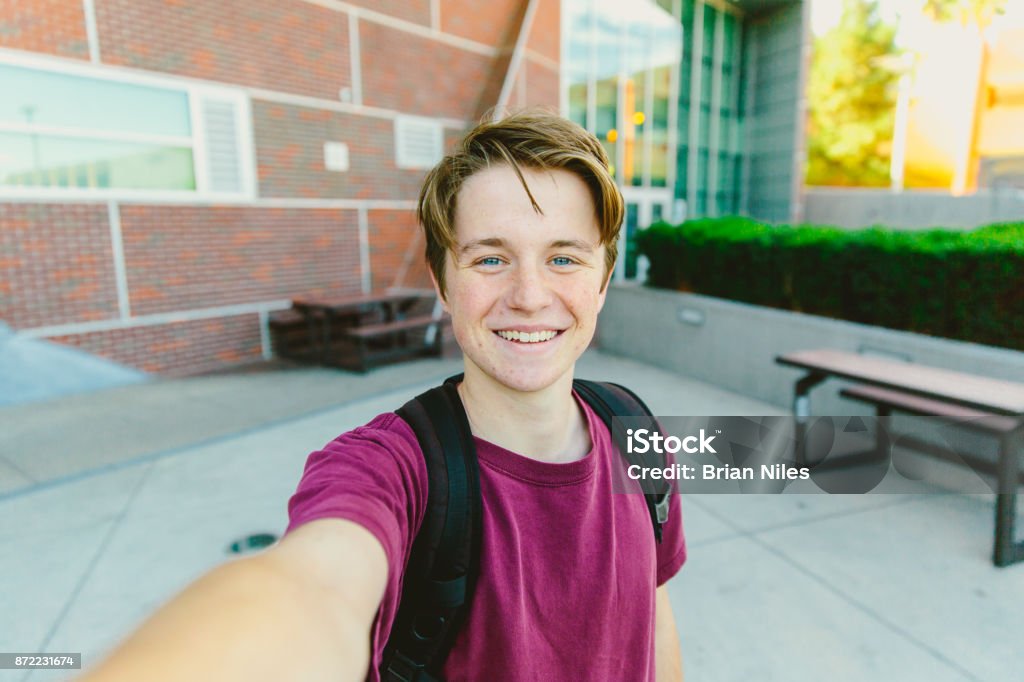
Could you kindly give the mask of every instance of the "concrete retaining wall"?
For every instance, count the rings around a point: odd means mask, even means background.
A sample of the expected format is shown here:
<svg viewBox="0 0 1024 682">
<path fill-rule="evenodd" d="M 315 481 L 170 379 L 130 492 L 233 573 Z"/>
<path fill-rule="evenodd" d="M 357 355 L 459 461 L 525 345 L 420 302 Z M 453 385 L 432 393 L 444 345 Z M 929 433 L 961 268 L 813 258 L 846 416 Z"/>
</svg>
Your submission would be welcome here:
<svg viewBox="0 0 1024 682">
<path fill-rule="evenodd" d="M 655 365 L 782 407 L 791 405 L 793 385 L 803 372 L 776 365 L 775 356 L 802 349 L 829 348 L 876 355 L 991 377 L 1024 382 L 1024 353 L 750 305 L 709 297 L 634 286 L 611 286 L 596 334 L 601 349 Z M 813 413 L 818 415 L 869 414 L 867 407 L 838 398 L 841 382 L 831 379 L 812 391 Z"/>
<path fill-rule="evenodd" d="M 1024 221 L 1024 192 L 1013 190 L 980 192 L 974 195 L 958 197 L 939 192 L 917 191 L 894 193 L 886 190 L 844 189 L 809 189 L 804 194 L 804 222 L 850 228 L 858 228 L 875 225 L 906 229 L 921 229 L 944 227 L 957 229 L 972 228 L 996 222 L 1013 221 Z"/>
</svg>

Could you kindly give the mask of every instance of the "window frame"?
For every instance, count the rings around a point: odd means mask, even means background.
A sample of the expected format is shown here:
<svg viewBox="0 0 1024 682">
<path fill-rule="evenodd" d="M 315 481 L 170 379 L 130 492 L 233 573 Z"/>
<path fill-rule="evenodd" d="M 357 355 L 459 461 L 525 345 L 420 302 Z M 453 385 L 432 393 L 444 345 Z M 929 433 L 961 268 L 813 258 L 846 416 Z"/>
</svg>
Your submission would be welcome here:
<svg viewBox="0 0 1024 682">
<path fill-rule="evenodd" d="M 176 91 L 186 95 L 190 121 L 191 135 L 187 137 L 170 135 L 93 131 L 71 127 L 0 122 L 0 132 L 40 132 L 55 135 L 65 131 L 80 139 L 100 141 L 147 142 L 189 147 L 192 153 L 193 173 L 196 189 L 158 189 L 104 188 L 0 185 L 0 199 L 65 199 L 70 200 L 202 201 L 219 200 L 235 201 L 254 199 L 257 195 L 253 133 L 250 98 L 244 89 L 227 85 L 206 84 L 181 77 L 73 61 L 55 57 L 19 54 L 0 49 L 0 65 L 48 72 L 71 77 L 85 78 Z M 240 185 L 239 192 L 214 191 L 210 188 L 209 167 L 209 150 L 202 118 L 202 102 L 208 99 L 231 102 L 234 109 L 234 127 Z"/>
</svg>

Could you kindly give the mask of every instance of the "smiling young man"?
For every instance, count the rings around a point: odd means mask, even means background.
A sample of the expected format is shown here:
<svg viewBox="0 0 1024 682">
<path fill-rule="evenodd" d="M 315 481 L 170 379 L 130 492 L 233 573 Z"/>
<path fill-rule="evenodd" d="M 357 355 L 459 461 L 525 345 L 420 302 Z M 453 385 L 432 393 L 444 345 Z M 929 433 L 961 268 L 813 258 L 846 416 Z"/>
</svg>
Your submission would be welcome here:
<svg viewBox="0 0 1024 682">
<path fill-rule="evenodd" d="M 674 681 L 683 679 L 676 628 L 664 583 L 678 571 L 686 557 L 678 495 L 672 498 L 660 542 L 655 542 L 643 496 L 612 493 L 613 475 L 623 465 L 604 424 L 573 390 L 574 365 L 591 341 L 615 259 L 624 206 L 599 141 L 575 124 L 548 113 L 524 113 L 479 126 L 427 176 L 418 212 L 427 236 L 426 260 L 464 356 L 465 373 L 457 388 L 469 422 L 478 459 L 482 522 L 479 573 L 465 617 L 439 675 L 442 680 Z M 340 436 L 309 457 L 302 480 L 289 503 L 290 523 L 284 539 L 267 552 L 215 570 L 166 607 L 115 655 L 106 670 L 146 672 L 146 679 L 380 679 L 384 650 L 398 611 L 409 554 L 424 517 L 428 491 L 427 466 L 412 428 L 393 412 Z M 160 638 L 169 649 L 147 660 Z"/>
</svg>

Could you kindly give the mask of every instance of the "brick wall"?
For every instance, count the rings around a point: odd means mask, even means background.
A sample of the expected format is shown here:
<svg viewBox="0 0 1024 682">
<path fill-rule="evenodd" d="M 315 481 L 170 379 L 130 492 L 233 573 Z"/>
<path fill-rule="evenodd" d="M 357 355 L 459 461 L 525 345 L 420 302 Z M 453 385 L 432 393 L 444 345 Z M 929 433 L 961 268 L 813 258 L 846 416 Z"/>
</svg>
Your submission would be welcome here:
<svg viewBox="0 0 1024 682">
<path fill-rule="evenodd" d="M 336 100 L 341 87 L 351 84 L 347 14 L 297 0 L 95 0 L 101 59 L 107 63 Z"/>
<path fill-rule="evenodd" d="M 82 0 L 0 0 L 0 46 L 4 47 L 73 58 L 88 59 L 89 55 Z"/>
<path fill-rule="evenodd" d="M 114 318 L 119 314 L 106 205 L 16 204 L 0 204 L 0 318 L 16 329 Z"/>
<path fill-rule="evenodd" d="M 364 104 L 425 116 L 448 117 L 466 120 L 474 117 L 482 85 L 487 82 L 493 58 L 390 27 L 368 22 L 360 22 L 360 34 L 363 98 Z M 417 87 L 409 87 L 409 83 L 416 83 Z"/>
<path fill-rule="evenodd" d="M 560 61 L 560 0 L 540 0 L 534 19 L 532 28 L 527 45 L 528 50 L 555 62 Z"/>
<path fill-rule="evenodd" d="M 424 26 L 429 26 L 431 21 L 431 0 L 347 0 L 348 4 L 365 8 L 383 14 Z"/>
<path fill-rule="evenodd" d="M 189 375 L 228 368 L 237 364 L 257 361 L 262 357 L 258 316 L 254 314 L 137 327 L 56 337 L 51 340 L 80 348 L 85 351 L 150 372 L 171 376 Z"/>
<path fill-rule="evenodd" d="M 397 276 L 403 268 L 403 263 L 409 262 L 403 282 L 397 282 L 402 286 L 415 286 L 408 275 L 413 275 L 412 266 L 418 266 L 423 259 L 423 240 L 419 234 L 420 230 L 413 211 L 405 210 L 370 210 L 368 215 L 372 284 L 372 289 L 379 289 L 395 285 Z"/>
<path fill-rule="evenodd" d="M 291 298 L 298 294 L 346 294 L 361 290 L 358 213 L 368 210 L 371 282 L 378 289 L 397 283 L 410 287 L 430 287 L 413 210 L 373 203 L 416 200 L 425 171 L 396 169 L 393 121 L 386 112 L 451 119 L 444 130 L 447 149 L 462 136 L 457 121 L 471 123 L 496 103 L 526 4 L 525 0 L 440 0 L 440 25 L 433 26 L 432 0 L 351 0 L 336 5 L 309 0 L 94 0 L 101 64 L 201 79 L 231 87 L 251 87 L 278 94 L 250 93 L 258 198 L 250 205 L 119 202 L 131 328 L 66 335 L 55 340 L 143 369 L 173 375 L 209 371 L 260 358 L 258 315 L 251 313 L 214 319 L 155 324 L 145 316 L 172 313 L 189 316 L 207 308 Z M 118 319 L 120 314 L 106 203 L 6 203 L 0 202 L 0 319 L 17 329 Z M 87 61 L 89 54 L 82 0 L 0 0 L 0 47 Z M 511 106 L 534 103 L 558 106 L 558 0 L 541 0 Z M 363 105 L 385 110 L 371 117 L 358 109 L 337 112 L 340 90 L 353 85 L 349 38 L 350 7 L 357 7 Z M 349 147 L 350 169 L 343 173 L 324 169 L 323 143 L 341 141 Z M 302 200 L 359 202 L 331 208 Z M 276 200 L 295 202 L 284 209 Z"/>
<path fill-rule="evenodd" d="M 560 93 L 559 86 L 559 72 L 545 64 L 539 63 L 533 60 L 529 60 L 523 64 L 526 85 L 525 102 L 527 106 L 543 106 L 548 107 L 557 112 Z"/>
<path fill-rule="evenodd" d="M 488 4 L 488 12 L 481 12 L 479 0 L 442 0 L 440 10 L 442 31 L 488 45 L 501 47 L 514 45 L 526 4 L 518 0 L 492 0 Z"/>
<path fill-rule="evenodd" d="M 378 199 L 416 199 L 425 171 L 399 170 L 395 163 L 394 125 L 392 120 L 254 100 L 252 106 L 260 192 L 261 196 Z M 349 149 L 350 170 L 343 172 L 327 171 L 324 166 L 323 145 L 325 141 L 345 142 Z"/>
<path fill-rule="evenodd" d="M 346 294 L 360 291 L 357 214 L 354 210 L 163 206 L 126 206 L 120 209 L 126 268 L 132 315 L 139 315 L 289 298 L 302 294 Z"/>
</svg>

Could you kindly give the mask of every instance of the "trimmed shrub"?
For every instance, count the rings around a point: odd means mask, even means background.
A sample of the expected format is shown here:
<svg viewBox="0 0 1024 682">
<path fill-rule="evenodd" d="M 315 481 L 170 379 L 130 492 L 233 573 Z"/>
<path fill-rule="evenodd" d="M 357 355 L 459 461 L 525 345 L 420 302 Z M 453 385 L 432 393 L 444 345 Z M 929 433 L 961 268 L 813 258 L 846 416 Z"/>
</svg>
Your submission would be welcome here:
<svg viewBox="0 0 1024 682">
<path fill-rule="evenodd" d="M 648 284 L 655 287 L 686 291 L 891 328 L 1024 350 L 1024 223 L 995 224 L 969 232 L 938 230 L 919 232 L 894 231 L 881 227 L 852 231 L 825 226 L 771 226 L 741 217 L 699 219 L 675 225 L 660 222 L 634 236 L 639 251 L 649 259 Z"/>
</svg>

